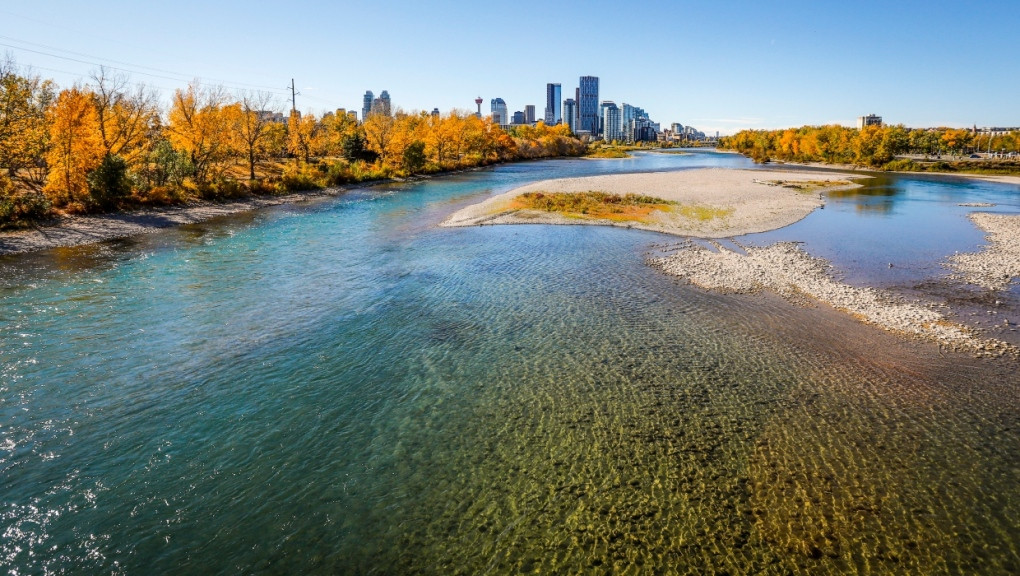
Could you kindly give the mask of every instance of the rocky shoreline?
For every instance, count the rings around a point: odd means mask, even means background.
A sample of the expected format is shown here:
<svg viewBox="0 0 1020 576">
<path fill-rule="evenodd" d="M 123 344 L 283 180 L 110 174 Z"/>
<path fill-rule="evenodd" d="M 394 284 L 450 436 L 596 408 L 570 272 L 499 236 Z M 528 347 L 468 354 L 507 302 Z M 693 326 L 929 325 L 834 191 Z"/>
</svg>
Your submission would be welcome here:
<svg viewBox="0 0 1020 576">
<path fill-rule="evenodd" d="M 0 232 L 0 255 L 23 253 L 59 247 L 77 246 L 153 232 L 171 227 L 202 222 L 214 218 L 278 205 L 298 203 L 319 197 L 334 196 L 342 192 L 339 188 L 277 196 L 255 197 L 225 203 L 203 202 L 181 206 L 147 209 L 109 214 L 65 217 L 54 222 L 24 230 Z"/>
<path fill-rule="evenodd" d="M 811 256 L 794 243 L 779 243 L 764 247 L 739 247 L 743 254 L 713 242 L 712 250 L 689 240 L 680 244 L 675 253 L 662 257 L 648 259 L 650 265 L 705 289 L 730 293 L 753 293 L 763 290 L 771 291 L 795 303 L 816 301 L 845 312 L 862 321 L 890 331 L 934 342 L 950 350 L 974 353 L 979 356 L 1020 356 L 1020 348 L 999 340 L 982 337 L 969 328 L 953 322 L 939 308 L 944 305 L 917 300 L 909 301 L 891 292 L 870 288 L 855 287 L 838 281 L 832 273 L 832 265 L 824 259 Z M 967 262 L 983 262 L 978 270 L 995 270 L 996 279 L 1002 281 L 1004 268 L 999 265 L 1013 257 L 1012 266 L 1017 266 L 1016 245 L 994 241 L 988 249 L 961 259 Z M 1011 239 L 1015 242 L 1020 231 L 1016 221 L 1020 216 L 1007 216 L 1013 223 Z M 968 282 L 979 285 L 983 277 L 960 270 Z M 1001 286 L 1009 285 L 1010 277 Z"/>
</svg>

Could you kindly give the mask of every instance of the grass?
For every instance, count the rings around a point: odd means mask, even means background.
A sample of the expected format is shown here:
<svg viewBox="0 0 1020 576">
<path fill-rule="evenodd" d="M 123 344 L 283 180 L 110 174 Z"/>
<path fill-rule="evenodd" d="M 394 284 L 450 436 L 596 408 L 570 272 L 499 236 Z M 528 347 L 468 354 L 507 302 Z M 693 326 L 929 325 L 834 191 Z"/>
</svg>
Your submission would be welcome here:
<svg viewBox="0 0 1020 576">
<path fill-rule="evenodd" d="M 588 152 L 584 157 L 593 158 L 611 158 L 609 159 L 628 158 L 632 156 L 625 151 L 615 148 L 601 148 Z"/>
<path fill-rule="evenodd" d="M 709 221 L 717 218 L 721 219 L 729 216 L 736 210 L 733 208 L 719 208 L 710 206 L 698 205 L 684 205 L 677 207 L 675 211 L 685 217 L 696 220 L 703 221 Z"/>
<path fill-rule="evenodd" d="M 804 181 L 771 180 L 761 182 L 771 186 L 779 186 L 807 193 L 827 188 L 852 185 L 852 182 L 844 180 L 810 180 Z"/>
<path fill-rule="evenodd" d="M 569 217 L 587 219 L 602 219 L 621 222 L 625 221 L 648 222 L 652 211 L 669 212 L 676 203 L 659 198 L 635 194 L 621 195 L 595 191 L 574 193 L 550 192 L 528 192 L 515 197 L 508 208 L 516 210 L 533 210 L 557 213 Z"/>
</svg>

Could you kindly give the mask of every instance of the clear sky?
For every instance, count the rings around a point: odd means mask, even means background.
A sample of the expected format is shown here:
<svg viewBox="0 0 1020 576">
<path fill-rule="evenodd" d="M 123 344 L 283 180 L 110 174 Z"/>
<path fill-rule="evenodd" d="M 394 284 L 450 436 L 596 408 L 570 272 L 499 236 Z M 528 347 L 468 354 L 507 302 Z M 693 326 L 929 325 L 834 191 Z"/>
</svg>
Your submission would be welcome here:
<svg viewBox="0 0 1020 576">
<path fill-rule="evenodd" d="M 853 125 L 856 117 L 875 112 L 888 123 L 912 126 L 1020 126 L 1020 0 L 918 1 L 725 1 L 685 0 L 633 2 L 521 0 L 511 2 L 399 0 L 267 3 L 227 0 L 156 2 L 133 0 L 36 0 L 0 3 L 0 51 L 65 87 L 87 78 L 100 64 L 128 71 L 131 81 L 155 87 L 166 97 L 195 78 L 232 89 L 260 89 L 278 92 L 280 110 L 289 109 L 289 81 L 296 79 L 298 109 L 319 113 L 341 107 L 360 111 L 364 90 L 389 91 L 394 106 L 409 110 L 474 109 L 473 99 L 503 97 L 512 112 L 534 103 L 541 118 L 547 81 L 562 83 L 564 98 L 572 97 L 580 75 L 600 76 L 600 98 L 643 107 L 656 122 L 689 124 L 708 133 L 831 123 Z"/>
</svg>

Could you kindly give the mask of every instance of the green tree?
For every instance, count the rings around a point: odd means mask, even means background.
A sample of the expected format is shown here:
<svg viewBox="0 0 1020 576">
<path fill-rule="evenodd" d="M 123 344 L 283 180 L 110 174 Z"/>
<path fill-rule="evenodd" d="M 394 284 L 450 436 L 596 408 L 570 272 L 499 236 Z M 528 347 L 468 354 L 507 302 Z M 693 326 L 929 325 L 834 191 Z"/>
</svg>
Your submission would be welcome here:
<svg viewBox="0 0 1020 576">
<path fill-rule="evenodd" d="M 425 154 L 425 143 L 419 139 L 410 144 L 404 149 L 402 162 L 404 170 L 411 174 L 420 173 L 425 166 L 427 158 Z"/>
</svg>

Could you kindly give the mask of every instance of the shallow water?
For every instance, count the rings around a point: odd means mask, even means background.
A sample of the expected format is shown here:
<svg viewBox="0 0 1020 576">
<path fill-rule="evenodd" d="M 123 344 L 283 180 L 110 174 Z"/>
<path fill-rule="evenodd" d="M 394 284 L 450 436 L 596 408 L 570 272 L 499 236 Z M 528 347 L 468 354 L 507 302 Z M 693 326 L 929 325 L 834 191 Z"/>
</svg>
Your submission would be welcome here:
<svg viewBox="0 0 1020 576">
<path fill-rule="evenodd" d="M 355 191 L 339 198 L 239 215 L 129 240 L 0 260 L 0 562 L 12 573 L 235 573 L 460 574 L 559 573 L 674 574 L 1017 573 L 1020 550 L 1020 419 L 1015 362 L 942 355 L 935 346 L 901 340 L 822 308 L 798 309 L 768 296 L 726 297 L 680 285 L 643 264 L 644 255 L 675 239 L 644 232 L 607 228 L 534 226 L 439 229 L 434 225 L 456 208 L 535 179 L 602 172 L 748 164 L 732 154 L 681 156 L 645 155 L 629 161 L 562 161 L 519 164 L 416 183 Z"/>
</svg>

